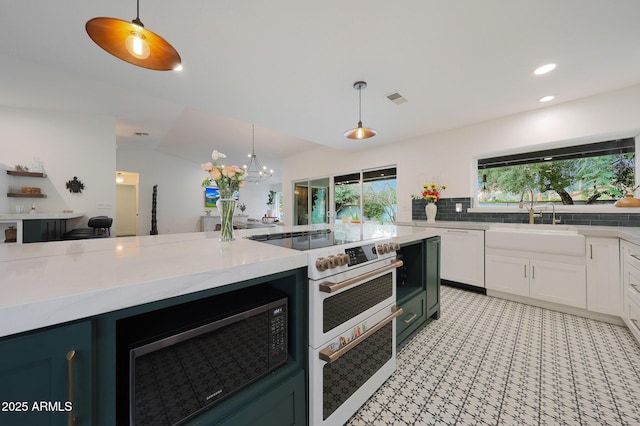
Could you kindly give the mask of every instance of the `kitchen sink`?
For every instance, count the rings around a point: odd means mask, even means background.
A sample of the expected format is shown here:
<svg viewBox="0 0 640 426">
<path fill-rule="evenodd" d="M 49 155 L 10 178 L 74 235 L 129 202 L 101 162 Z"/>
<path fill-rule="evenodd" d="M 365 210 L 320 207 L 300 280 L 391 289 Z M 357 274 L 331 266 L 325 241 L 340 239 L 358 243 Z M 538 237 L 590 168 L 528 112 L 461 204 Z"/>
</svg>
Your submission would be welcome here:
<svg viewBox="0 0 640 426">
<path fill-rule="evenodd" d="M 585 253 L 585 237 L 577 232 L 577 228 L 570 226 L 546 225 L 495 225 L 485 232 L 485 244 L 487 248 L 556 254 L 572 256 L 583 256 Z"/>
</svg>

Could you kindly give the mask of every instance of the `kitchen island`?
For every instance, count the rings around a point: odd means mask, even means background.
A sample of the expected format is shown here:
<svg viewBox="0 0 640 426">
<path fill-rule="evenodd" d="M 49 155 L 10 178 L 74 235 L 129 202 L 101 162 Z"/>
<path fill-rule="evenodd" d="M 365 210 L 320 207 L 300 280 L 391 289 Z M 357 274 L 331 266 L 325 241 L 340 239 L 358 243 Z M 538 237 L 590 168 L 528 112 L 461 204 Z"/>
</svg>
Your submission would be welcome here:
<svg viewBox="0 0 640 426">
<path fill-rule="evenodd" d="M 114 354 L 119 350 L 115 332 L 121 320 L 249 287 L 267 285 L 287 294 L 290 306 L 290 345 L 288 362 L 274 373 L 243 391 L 223 401 L 202 417 L 220 424 L 246 424 L 257 416 L 265 424 L 277 424 L 275 414 L 287 413 L 293 423 L 304 423 L 306 351 L 307 255 L 298 251 L 264 244 L 243 238 L 251 234 L 323 228 L 319 225 L 236 231 L 236 240 L 230 243 L 219 243 L 217 232 L 100 239 L 0 246 L 0 285 L 3 291 L 0 307 L 0 349 L 3 365 L 11 365 L 12 371 L 29 372 L 34 362 L 49 366 L 30 375 L 31 380 L 18 387 L 7 386 L 2 398 L 23 399 L 43 380 L 52 380 L 52 393 L 38 398 L 51 399 L 53 395 L 66 395 L 66 369 L 76 372 L 74 383 L 78 399 L 72 404 L 77 424 L 116 424 L 118 382 L 115 378 L 119 369 Z M 381 226 L 363 227 L 341 227 L 340 232 L 362 232 L 364 238 L 390 238 L 402 244 L 436 235 L 431 229 L 409 227 Z M 0 377 L 10 373 L 0 369 Z"/>
</svg>

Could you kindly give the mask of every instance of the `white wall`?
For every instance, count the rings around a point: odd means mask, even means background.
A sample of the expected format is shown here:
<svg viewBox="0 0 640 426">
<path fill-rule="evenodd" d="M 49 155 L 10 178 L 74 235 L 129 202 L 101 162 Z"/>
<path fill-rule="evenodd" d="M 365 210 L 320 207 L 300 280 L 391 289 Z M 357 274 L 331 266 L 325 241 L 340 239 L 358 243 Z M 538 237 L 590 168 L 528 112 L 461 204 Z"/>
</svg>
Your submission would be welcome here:
<svg viewBox="0 0 640 426">
<path fill-rule="evenodd" d="M 76 212 L 85 212 L 86 216 L 83 220 L 76 221 L 75 225 L 84 226 L 88 217 L 100 215 L 106 215 L 115 218 L 115 120 L 111 117 L 30 109 L 0 107 L 0 163 L 12 169 L 17 163 L 32 168 L 33 163 L 38 160 L 42 162 L 47 175 L 46 179 L 13 177 L 0 180 L 4 192 L 7 185 L 19 187 L 23 185 L 28 186 L 39 187 L 48 198 L 40 199 L 0 197 L 0 213 L 14 213 L 15 205 L 24 205 L 27 211 L 35 201 L 38 212 L 60 212 L 64 210 L 72 210 Z M 70 193 L 65 184 L 76 176 L 86 186 L 80 194 Z M 99 204 L 109 204 L 112 208 L 98 209 Z"/>
<path fill-rule="evenodd" d="M 191 232 L 200 231 L 200 216 L 204 214 L 204 190 L 201 186 L 201 182 L 207 175 L 201 169 L 199 164 L 151 150 L 119 149 L 117 151 L 117 169 L 122 171 L 139 173 L 139 218 L 138 229 L 139 235 L 148 235 L 151 229 L 152 187 L 158 184 L 157 203 L 157 227 L 160 234 Z M 272 185 L 266 183 L 254 184 L 248 183 L 240 191 L 240 202 L 248 206 L 244 214 L 252 218 L 262 218 L 266 212 L 267 194 Z"/>
<path fill-rule="evenodd" d="M 518 150 L 531 145 L 549 144 L 576 139 L 586 142 L 601 140 L 600 137 L 638 135 L 640 127 L 640 85 L 618 91 L 552 106 L 436 134 L 428 135 L 393 145 L 355 152 L 349 152 L 326 148 L 286 158 L 283 162 L 283 193 L 285 201 L 285 222 L 291 222 L 291 181 L 299 179 L 326 176 L 347 171 L 396 164 L 398 176 L 398 221 L 411 221 L 411 194 L 417 194 L 423 184 L 435 180 L 448 185 L 444 197 L 474 197 L 472 170 L 475 158 L 489 154 Z"/>
</svg>

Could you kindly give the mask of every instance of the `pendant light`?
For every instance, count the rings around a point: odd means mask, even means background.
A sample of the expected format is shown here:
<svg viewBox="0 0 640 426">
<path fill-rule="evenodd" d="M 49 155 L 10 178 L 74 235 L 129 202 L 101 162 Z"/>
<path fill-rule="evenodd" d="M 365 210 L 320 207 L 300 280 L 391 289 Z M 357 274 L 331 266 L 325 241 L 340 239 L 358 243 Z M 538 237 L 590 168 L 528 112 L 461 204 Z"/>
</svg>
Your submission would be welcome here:
<svg viewBox="0 0 640 426">
<path fill-rule="evenodd" d="M 359 96 L 359 119 L 357 127 L 353 129 L 346 131 L 344 134 L 345 137 L 351 139 L 365 139 L 370 138 L 376 135 L 377 131 L 371 128 L 363 127 L 361 117 L 361 93 L 363 89 L 367 87 L 367 83 L 363 81 L 359 81 L 353 84 L 354 89 L 358 90 Z"/>
<path fill-rule="evenodd" d="M 247 156 L 251 159 L 248 164 L 243 165 L 246 175 L 245 181 L 255 183 L 267 180 L 273 175 L 273 169 L 268 170 L 266 166 L 262 166 L 258 160 L 255 151 L 255 132 L 254 125 L 252 125 L 252 152 Z"/>
<path fill-rule="evenodd" d="M 181 69 L 181 58 L 175 48 L 160 36 L 146 29 L 139 18 L 139 0 L 137 0 L 137 14 L 135 19 L 130 22 L 114 18 L 102 17 L 93 18 L 86 23 L 86 30 L 91 39 L 99 46 L 109 53 L 124 61 L 143 68 L 166 71 Z"/>
</svg>

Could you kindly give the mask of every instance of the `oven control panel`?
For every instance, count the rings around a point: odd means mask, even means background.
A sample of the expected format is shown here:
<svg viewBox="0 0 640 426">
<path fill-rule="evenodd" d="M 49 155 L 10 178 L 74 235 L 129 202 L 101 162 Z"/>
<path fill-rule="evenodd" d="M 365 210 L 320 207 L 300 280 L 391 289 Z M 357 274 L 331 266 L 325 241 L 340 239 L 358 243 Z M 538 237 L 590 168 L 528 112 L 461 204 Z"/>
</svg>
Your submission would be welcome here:
<svg viewBox="0 0 640 426">
<path fill-rule="evenodd" d="M 319 255 L 312 264 L 318 272 L 330 271 L 336 268 L 359 265 L 384 258 L 389 258 L 395 256 L 395 252 L 400 249 L 399 243 L 390 242 L 379 242 L 358 246 L 345 248 L 342 252 L 333 253 L 324 255 Z"/>
</svg>

